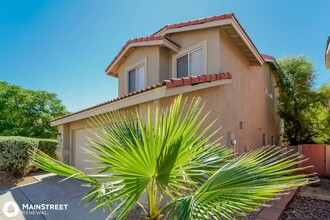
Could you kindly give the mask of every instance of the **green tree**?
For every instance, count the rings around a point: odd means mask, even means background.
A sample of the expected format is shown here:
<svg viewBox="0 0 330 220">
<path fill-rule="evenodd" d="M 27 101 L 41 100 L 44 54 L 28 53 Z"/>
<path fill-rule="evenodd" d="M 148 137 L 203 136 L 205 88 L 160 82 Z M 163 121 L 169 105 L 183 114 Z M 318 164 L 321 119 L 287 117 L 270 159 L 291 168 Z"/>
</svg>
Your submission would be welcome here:
<svg viewBox="0 0 330 220">
<path fill-rule="evenodd" d="M 9 84 L 0 80 L 0 136 L 20 136 L 42 138 L 56 138 L 56 128 L 50 127 L 50 120 L 68 113 L 65 107 L 61 103 L 56 94 L 43 91 L 36 91 L 24 89 L 18 86 Z"/>
<path fill-rule="evenodd" d="M 284 136 L 286 141 L 290 144 L 295 145 L 305 143 L 324 143 L 329 137 L 329 127 L 327 124 L 329 121 L 329 117 L 326 104 L 329 97 L 329 92 L 325 89 L 329 86 L 326 85 L 318 91 L 313 90 L 313 82 L 316 76 L 313 66 L 313 62 L 305 56 L 292 57 L 284 57 L 278 61 L 279 66 L 279 70 L 277 73 L 277 84 L 280 92 L 279 101 L 279 116 L 284 120 Z"/>
<path fill-rule="evenodd" d="M 146 219 L 153 220 L 161 219 L 164 213 L 166 219 L 219 219 L 223 217 L 233 220 L 235 215 L 241 215 L 254 210 L 269 200 L 293 188 L 318 181 L 309 175 L 292 173 L 301 171 L 305 168 L 293 168 L 301 162 L 299 155 L 290 153 L 286 148 L 264 147 L 230 160 L 232 151 L 219 147 L 219 141 L 211 138 L 219 131 L 211 129 L 213 123 L 205 125 L 206 116 L 201 115 L 202 108 L 199 104 L 199 100 L 193 100 L 190 105 L 186 101 L 181 106 L 181 96 L 174 101 L 169 109 L 152 111 L 148 110 L 146 122 L 142 121 L 138 113 L 124 113 L 114 112 L 92 118 L 100 141 L 91 141 L 96 152 L 88 150 L 86 151 L 94 157 L 99 166 L 94 174 L 87 174 L 75 168 L 55 160 L 41 152 L 33 153 L 34 164 L 47 171 L 71 178 L 75 178 L 86 181 L 91 190 L 83 199 L 89 204 L 96 202 L 94 209 L 109 207 L 112 212 L 108 218 L 114 217 L 118 213 L 117 219 L 121 219 L 137 204 L 141 205 L 146 213 Z M 144 207 L 139 202 L 139 198 L 145 191 L 149 206 Z"/>
<path fill-rule="evenodd" d="M 312 140 L 316 143 L 323 143 L 330 144 L 330 83 L 327 83 L 319 88 L 317 91 L 321 101 L 315 104 L 315 108 L 311 109 L 309 113 L 309 117 L 313 122 L 312 126 L 314 130 L 316 130 L 315 134 Z"/>
</svg>

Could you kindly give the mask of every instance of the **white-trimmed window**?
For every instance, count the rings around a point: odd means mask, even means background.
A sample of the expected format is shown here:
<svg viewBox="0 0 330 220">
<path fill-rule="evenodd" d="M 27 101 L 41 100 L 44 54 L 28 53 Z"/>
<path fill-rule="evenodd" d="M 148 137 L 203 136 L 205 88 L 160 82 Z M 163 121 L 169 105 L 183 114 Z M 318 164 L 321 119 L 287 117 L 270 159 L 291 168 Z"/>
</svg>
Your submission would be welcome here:
<svg viewBox="0 0 330 220">
<path fill-rule="evenodd" d="M 194 76 L 198 75 L 207 74 L 207 40 L 205 40 L 191 46 L 191 47 L 180 50 L 179 53 L 172 56 L 172 77 L 179 77 L 177 78 L 188 76 Z"/>
<path fill-rule="evenodd" d="M 145 87 L 144 85 L 145 79 L 144 80 L 145 73 L 144 75 L 145 69 L 145 68 L 144 64 L 141 65 L 136 67 L 128 71 L 128 92 L 130 93 L 136 91 Z"/>
<path fill-rule="evenodd" d="M 177 59 L 177 76 L 178 78 L 188 76 L 193 76 L 202 75 L 203 73 L 203 48 L 198 48 L 198 49 L 186 54 L 182 56 Z"/>
</svg>

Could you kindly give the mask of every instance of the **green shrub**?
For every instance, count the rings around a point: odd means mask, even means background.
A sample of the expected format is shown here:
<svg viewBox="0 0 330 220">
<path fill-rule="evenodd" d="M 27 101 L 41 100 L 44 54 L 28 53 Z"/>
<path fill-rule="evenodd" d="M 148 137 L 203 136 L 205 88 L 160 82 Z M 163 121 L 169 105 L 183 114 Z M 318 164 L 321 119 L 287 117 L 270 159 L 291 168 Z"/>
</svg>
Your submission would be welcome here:
<svg viewBox="0 0 330 220">
<path fill-rule="evenodd" d="M 56 154 L 55 151 L 58 145 L 58 144 L 57 140 L 47 139 L 37 139 L 39 140 L 38 145 L 38 149 L 42 151 L 53 158 L 56 158 Z"/>
<path fill-rule="evenodd" d="M 31 161 L 32 159 L 28 153 L 29 150 L 34 151 L 37 149 L 41 150 L 51 157 L 56 158 L 55 150 L 56 150 L 58 144 L 56 140 L 46 139 L 40 139 L 23 137 L 15 136 L 0 136 L 0 169 L 7 172 L 12 175 L 17 176 L 24 176 L 30 172 L 38 169 L 32 165 Z"/>
</svg>

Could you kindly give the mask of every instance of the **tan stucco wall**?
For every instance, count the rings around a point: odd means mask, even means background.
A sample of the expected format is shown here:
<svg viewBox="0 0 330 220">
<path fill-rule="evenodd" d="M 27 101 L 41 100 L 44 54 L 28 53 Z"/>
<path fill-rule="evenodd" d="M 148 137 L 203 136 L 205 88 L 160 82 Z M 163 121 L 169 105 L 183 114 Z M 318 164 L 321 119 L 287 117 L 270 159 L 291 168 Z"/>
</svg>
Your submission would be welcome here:
<svg viewBox="0 0 330 220">
<path fill-rule="evenodd" d="M 215 139 L 222 138 L 220 142 L 222 146 L 231 147 L 231 139 L 234 138 L 238 141 L 235 147 L 236 153 L 240 154 L 242 153 L 262 146 L 262 138 L 263 134 L 267 134 L 268 144 L 271 144 L 271 136 L 274 136 L 277 140 L 279 137 L 279 123 L 274 115 L 273 105 L 273 101 L 267 100 L 264 96 L 268 97 L 262 91 L 258 94 L 252 94 L 240 95 L 235 93 L 233 83 L 226 85 L 220 86 L 184 94 L 183 97 L 187 97 L 191 100 L 193 97 L 197 97 L 201 98 L 201 102 L 206 104 L 202 113 L 205 114 L 210 110 L 210 114 L 205 124 L 205 126 L 218 119 L 213 128 L 216 129 L 221 128 L 220 132 L 215 137 Z M 266 103 L 266 108 L 261 108 L 257 106 L 250 106 L 250 101 L 254 98 Z M 160 100 L 160 106 L 165 107 L 169 105 L 173 101 L 174 97 L 172 98 L 165 98 Z M 239 129 L 239 122 L 243 121 L 243 129 Z"/>
<path fill-rule="evenodd" d="M 274 112 L 271 109 L 273 105 L 272 101 L 264 99 L 265 93 L 264 95 L 262 90 L 259 94 L 249 94 L 256 99 L 266 101 L 266 108 L 262 108 L 251 106 L 249 106 L 251 99 L 248 94 L 240 96 L 233 91 L 233 84 L 228 84 L 220 86 L 183 94 L 184 98 L 188 97 L 190 101 L 193 97 L 197 97 L 201 98 L 202 103 L 205 103 L 203 114 L 205 114 L 210 110 L 210 114 L 205 124 L 205 126 L 218 119 L 213 128 L 216 129 L 221 128 L 220 132 L 213 139 L 222 138 L 219 143 L 223 146 L 231 148 L 231 139 L 234 138 L 238 141 L 235 149 L 238 154 L 254 149 L 262 145 L 262 135 L 267 134 L 269 144 L 271 136 L 279 137 L 279 125 L 274 116 Z M 131 111 L 137 109 L 143 120 L 146 120 L 147 112 L 149 105 L 153 111 L 157 107 L 166 107 L 171 104 L 175 97 L 167 97 L 169 98 L 164 98 L 140 104 L 131 108 L 127 108 L 121 111 Z M 75 130 L 90 128 L 88 121 L 86 119 L 70 123 L 69 130 L 66 136 L 70 133 L 70 140 L 64 148 L 68 148 L 71 149 L 71 165 L 74 160 L 74 147 L 86 147 L 84 146 L 74 146 L 75 141 L 72 135 Z M 243 121 L 243 129 L 239 129 L 239 121 Z M 242 103 L 235 103 L 235 99 Z"/>
<path fill-rule="evenodd" d="M 170 60 L 171 55 L 172 57 L 173 52 L 168 49 L 164 47 L 161 47 L 159 51 L 159 57 L 160 55 L 159 64 L 159 82 L 160 82 L 167 79 L 171 78 L 172 71 L 170 67 L 171 67 Z"/>
<path fill-rule="evenodd" d="M 147 75 L 146 86 L 152 85 L 158 83 L 159 81 L 159 59 L 160 47 L 158 46 L 151 46 L 147 47 L 138 47 L 132 50 L 132 52 L 128 55 L 127 56 L 126 60 L 122 63 L 118 70 L 118 96 L 123 96 L 121 95 L 127 94 L 127 90 L 126 85 L 128 81 L 127 74 L 127 68 L 140 62 L 147 58 Z"/>
<path fill-rule="evenodd" d="M 217 112 L 224 116 L 219 122 L 225 128 L 222 134 L 225 138 L 228 132 L 234 133 L 237 141 L 239 152 L 246 148 L 247 150 L 262 145 L 262 134 L 267 134 L 267 144 L 271 143 L 270 137 L 274 135 L 277 140 L 279 137 L 279 120 L 276 114 L 276 95 L 274 90 L 275 84 L 274 78 L 270 71 L 270 66 L 266 63 L 262 66 L 250 66 L 248 61 L 231 41 L 220 31 L 219 34 L 219 40 L 220 44 L 219 53 L 220 54 L 219 61 L 220 72 L 229 72 L 233 74 L 232 83 L 229 85 L 219 89 L 217 93 L 218 104 L 212 108 L 217 109 Z M 265 89 L 273 93 L 273 99 L 271 99 L 265 93 Z M 243 129 L 239 129 L 239 121 L 243 121 Z"/>
<path fill-rule="evenodd" d="M 77 147 L 82 147 L 88 149 L 88 141 L 85 141 L 84 146 L 79 146 L 75 146 L 75 137 L 74 135 L 76 131 L 84 129 L 89 130 L 91 130 L 93 123 L 91 119 L 90 118 L 86 118 L 86 119 L 76 121 L 62 125 L 58 126 L 58 130 L 60 134 L 61 133 L 58 137 L 58 149 L 57 153 L 59 161 L 63 161 L 68 164 L 74 165 L 75 157 L 75 153 L 74 155 L 75 149 Z M 135 106 L 134 106 L 120 110 L 120 111 L 125 112 L 132 112 L 138 110 L 139 110 L 139 105 Z M 85 132 L 89 134 L 86 138 L 90 138 L 94 139 L 95 135 L 90 132 Z"/>
<path fill-rule="evenodd" d="M 193 46 L 203 41 L 207 41 L 207 67 L 206 74 L 219 73 L 219 42 L 218 38 L 219 34 L 219 28 L 210 28 L 208 29 L 198 30 L 186 32 L 175 33 L 170 35 L 170 38 L 174 40 L 176 42 L 180 44 L 181 48 L 180 50 L 184 50 Z"/>
<path fill-rule="evenodd" d="M 174 77 L 172 70 L 172 63 L 176 56 L 176 53 L 163 46 L 149 46 L 147 47 L 137 47 L 130 52 L 124 62 L 120 66 L 118 70 L 118 96 L 121 96 L 127 93 L 127 68 L 147 58 L 147 79 L 146 86 L 154 85 L 166 79 Z M 198 30 L 190 32 L 185 32 L 172 34 L 170 38 L 177 42 L 181 45 L 180 51 L 187 49 L 201 42 L 206 41 L 207 45 L 206 51 L 207 63 L 206 73 L 219 73 L 219 39 L 218 41 L 219 33 L 219 28 L 211 28 L 204 30 Z"/>
<path fill-rule="evenodd" d="M 56 151 L 56 153 L 58 157 L 59 160 L 64 162 L 70 164 L 71 158 L 71 147 L 70 140 L 71 136 L 70 129 L 70 124 L 63 124 L 59 126 L 58 127 L 58 137 L 57 135 L 58 143 L 58 147 Z"/>
</svg>

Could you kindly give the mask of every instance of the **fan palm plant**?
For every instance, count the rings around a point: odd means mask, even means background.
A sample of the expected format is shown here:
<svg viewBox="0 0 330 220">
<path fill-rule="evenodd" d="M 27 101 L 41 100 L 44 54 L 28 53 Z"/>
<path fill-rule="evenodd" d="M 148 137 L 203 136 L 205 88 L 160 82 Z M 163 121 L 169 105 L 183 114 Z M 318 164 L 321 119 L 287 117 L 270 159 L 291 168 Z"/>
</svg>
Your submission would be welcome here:
<svg viewBox="0 0 330 220">
<path fill-rule="evenodd" d="M 280 147 L 263 147 L 232 159 L 233 151 L 219 147 L 219 140 L 214 138 L 218 130 L 211 130 L 213 123 L 205 125 L 206 115 L 201 115 L 202 107 L 199 99 L 194 99 L 189 104 L 179 96 L 168 109 L 152 111 L 149 108 L 146 120 L 142 120 L 137 112 L 124 114 L 117 112 L 96 115 L 91 119 L 98 141 L 90 141 L 95 151 L 85 150 L 91 154 L 99 165 L 91 175 L 51 158 L 42 152 L 38 151 L 33 154 L 35 165 L 46 171 L 70 178 L 74 178 L 86 181 L 85 185 L 91 187 L 90 191 L 83 199 L 87 205 L 94 203 L 94 210 L 101 208 L 110 208 L 111 212 L 108 218 L 115 217 L 121 219 L 137 204 L 141 205 L 146 213 L 146 219 L 155 220 L 161 219 L 164 214 L 170 219 L 218 219 L 222 218 L 233 219 L 235 215 L 243 215 L 263 205 L 268 201 L 294 188 L 317 181 L 316 177 L 303 174 L 292 174 L 305 169 L 295 166 L 303 161 L 300 156 Z M 138 201 L 144 192 L 147 199 L 146 208 Z"/>
</svg>

